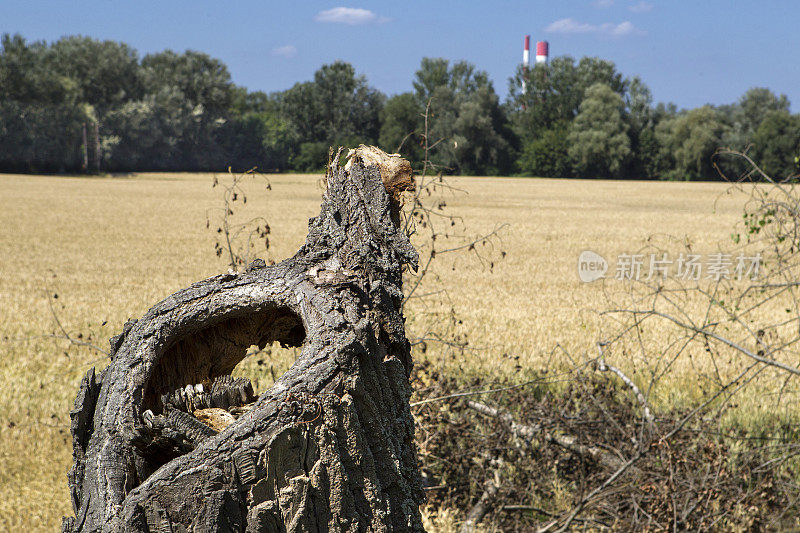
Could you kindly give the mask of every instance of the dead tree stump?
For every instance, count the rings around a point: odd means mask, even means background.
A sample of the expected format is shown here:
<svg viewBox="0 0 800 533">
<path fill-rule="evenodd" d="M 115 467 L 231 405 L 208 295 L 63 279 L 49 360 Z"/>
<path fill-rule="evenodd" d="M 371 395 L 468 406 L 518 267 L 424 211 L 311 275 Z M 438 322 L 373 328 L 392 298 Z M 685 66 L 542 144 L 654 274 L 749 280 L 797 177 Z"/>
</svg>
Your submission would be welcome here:
<svg viewBox="0 0 800 533">
<path fill-rule="evenodd" d="M 216 275 L 170 295 L 111 340 L 112 362 L 98 376 L 92 368 L 83 380 L 71 413 L 74 463 L 68 477 L 75 517 L 64 518 L 64 532 L 104 531 L 423 531 L 418 506 L 424 500 L 414 442 L 414 423 L 409 409 L 411 356 L 401 311 L 403 265 L 417 267 L 418 255 L 397 223 L 398 192 L 414 186 L 409 164 L 363 146 L 353 153 L 346 169 L 339 166 L 340 151 L 329 165 L 320 215 L 310 220 L 307 240 L 295 256 L 271 267 L 257 260 L 244 273 Z M 264 346 L 274 341 L 303 348 L 300 356 L 291 368 L 255 400 L 248 380 L 232 380 L 229 375 L 251 345 Z"/>
</svg>

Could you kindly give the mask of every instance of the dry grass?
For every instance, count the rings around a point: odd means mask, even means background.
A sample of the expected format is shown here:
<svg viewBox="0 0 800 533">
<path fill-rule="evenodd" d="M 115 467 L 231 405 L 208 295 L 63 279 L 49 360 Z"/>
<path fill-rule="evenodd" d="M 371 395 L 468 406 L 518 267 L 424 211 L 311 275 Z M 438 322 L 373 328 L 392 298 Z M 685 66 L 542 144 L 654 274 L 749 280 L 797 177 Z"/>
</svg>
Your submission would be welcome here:
<svg viewBox="0 0 800 533">
<path fill-rule="evenodd" d="M 68 413 L 80 378 L 90 365 L 105 366 L 102 354 L 42 335 L 55 331 L 46 295 L 59 294 L 53 302 L 66 330 L 104 348 L 128 317 L 140 317 L 153 303 L 183 286 L 228 268 L 213 254 L 214 234 L 205 228 L 207 209 L 218 204 L 209 174 L 146 174 L 116 178 L 78 178 L 0 175 L 0 238 L 3 254 L 0 263 L 0 515 L 0 531 L 56 530 L 62 515 L 71 512 L 65 476 L 72 460 Z M 600 284 L 584 285 L 577 280 L 577 255 L 584 249 L 595 250 L 614 264 L 617 254 L 641 249 L 650 234 L 665 233 L 691 238 L 697 251 L 711 252 L 728 239 L 733 224 L 741 218 L 742 197 L 728 194 L 724 184 L 580 181 L 495 178 L 457 178 L 452 182 L 471 194 L 451 199 L 449 205 L 465 217 L 470 232 L 478 234 L 506 221 L 511 225 L 501 240 L 508 257 L 490 273 L 469 260 L 441 265 L 453 300 L 475 345 L 486 349 L 455 363 L 465 369 L 491 374 L 515 372 L 515 364 L 539 368 L 549 362 L 556 342 L 578 358 L 593 349 L 601 324 L 583 309 L 602 306 L 604 298 Z M 303 241 L 308 217 L 316 215 L 320 193 L 317 176 L 289 175 L 272 177 L 273 192 L 254 194 L 247 205 L 265 211 L 272 227 L 272 256 L 278 260 L 293 253 Z M 246 368 L 267 367 L 270 361 L 247 361 Z M 277 371 L 289 362 L 285 353 Z"/>
</svg>

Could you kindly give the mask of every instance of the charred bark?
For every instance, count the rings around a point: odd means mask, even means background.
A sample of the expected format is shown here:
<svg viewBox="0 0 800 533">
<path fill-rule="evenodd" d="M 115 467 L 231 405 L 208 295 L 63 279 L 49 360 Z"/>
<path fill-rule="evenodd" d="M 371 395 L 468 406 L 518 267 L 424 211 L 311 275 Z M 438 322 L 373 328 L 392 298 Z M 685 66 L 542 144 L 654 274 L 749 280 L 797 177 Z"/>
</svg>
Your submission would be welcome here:
<svg viewBox="0 0 800 533">
<path fill-rule="evenodd" d="M 409 409 L 411 356 L 401 311 L 403 265 L 417 268 L 417 253 L 397 224 L 397 192 L 414 184 L 407 161 L 399 171 L 394 158 L 371 151 L 368 158 L 355 151 L 346 169 L 339 166 L 340 151 L 330 164 L 320 214 L 310 220 L 307 241 L 295 256 L 271 267 L 256 261 L 245 273 L 214 276 L 170 295 L 111 340 L 113 361 L 98 377 L 92 368 L 83 380 L 71 415 L 75 464 L 68 475 L 75 517 L 64 518 L 64 531 L 422 531 L 418 507 L 424 498 L 417 464 L 413 420 Z M 295 364 L 249 406 L 248 385 L 225 378 L 253 345 L 264 346 L 274 341 L 303 348 Z M 204 417 L 217 412 L 236 417 L 219 426 L 210 425 Z M 395 165 L 382 165 L 380 157 L 387 158 Z"/>
</svg>

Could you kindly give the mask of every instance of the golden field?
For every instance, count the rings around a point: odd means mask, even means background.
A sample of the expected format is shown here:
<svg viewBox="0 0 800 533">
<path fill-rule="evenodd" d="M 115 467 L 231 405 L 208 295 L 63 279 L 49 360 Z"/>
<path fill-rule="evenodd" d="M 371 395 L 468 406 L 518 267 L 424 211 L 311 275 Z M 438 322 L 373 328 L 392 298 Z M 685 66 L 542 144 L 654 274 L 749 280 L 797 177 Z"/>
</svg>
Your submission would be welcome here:
<svg viewBox="0 0 800 533">
<path fill-rule="evenodd" d="M 0 409 L 0 531 L 55 530 L 63 514 L 72 513 L 65 479 L 72 460 L 68 413 L 81 378 L 90 365 L 105 366 L 104 355 L 47 335 L 60 333 L 48 305 L 71 335 L 104 348 L 128 318 L 139 317 L 155 302 L 192 282 L 228 269 L 224 260 L 214 256 L 215 232 L 206 228 L 207 210 L 219 205 L 220 189 L 211 189 L 211 174 L 152 174 L 117 177 L 88 178 L 0 175 Z M 448 208 L 463 217 L 468 235 L 487 233 L 500 224 L 509 223 L 496 244 L 508 254 L 489 271 L 471 258 L 443 259 L 438 268 L 475 350 L 450 365 L 491 375 L 514 372 L 514 364 L 536 369 L 561 364 L 564 350 L 578 360 L 593 355 L 601 323 L 588 309 L 604 306 L 603 284 L 582 284 L 577 277 L 577 257 L 582 250 L 594 250 L 613 264 L 618 254 L 638 251 L 652 234 L 669 234 L 690 240 L 695 250 L 709 253 L 730 242 L 731 229 L 741 218 L 744 196 L 719 183 L 628 182 L 462 177 L 450 182 L 468 193 L 447 198 Z M 253 214 L 265 214 L 272 228 L 270 256 L 277 261 L 292 254 L 303 242 L 308 218 L 315 215 L 320 201 L 319 175 L 271 175 L 272 191 L 253 191 L 246 208 Z M 679 367 L 676 379 L 685 384 L 695 370 Z M 278 371 L 288 363 L 286 354 L 275 364 Z M 438 357 L 433 348 L 424 357 Z M 682 384 L 675 389 L 690 395 Z"/>
</svg>

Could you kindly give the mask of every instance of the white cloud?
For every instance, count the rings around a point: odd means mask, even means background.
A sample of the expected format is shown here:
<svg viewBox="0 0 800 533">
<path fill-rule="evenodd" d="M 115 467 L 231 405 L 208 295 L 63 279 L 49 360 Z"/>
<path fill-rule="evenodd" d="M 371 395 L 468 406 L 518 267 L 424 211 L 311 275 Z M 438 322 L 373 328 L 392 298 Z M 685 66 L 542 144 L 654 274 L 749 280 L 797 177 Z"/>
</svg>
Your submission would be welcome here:
<svg viewBox="0 0 800 533">
<path fill-rule="evenodd" d="M 620 37 L 630 35 L 644 35 L 643 31 L 638 29 L 629 21 L 625 21 L 617 24 L 611 23 L 605 23 L 597 25 L 577 21 L 571 18 L 565 18 L 553 22 L 545 28 L 545 31 L 551 33 L 576 34 L 587 34 L 592 33 L 616 37 Z"/>
<path fill-rule="evenodd" d="M 587 33 L 595 31 L 596 27 L 586 23 L 580 23 L 570 18 L 564 18 L 553 22 L 545 28 L 545 32 L 556 33 Z"/>
<path fill-rule="evenodd" d="M 631 12 L 638 13 L 643 13 L 648 12 L 652 10 L 655 5 L 651 3 L 643 0 L 635 4 L 630 6 L 629 9 Z"/>
<path fill-rule="evenodd" d="M 387 22 L 389 19 L 378 15 L 370 10 L 359 8 L 337 7 L 327 10 L 321 11 L 315 16 L 314 20 L 318 22 L 357 25 Z"/>
<path fill-rule="evenodd" d="M 614 5 L 614 0 L 594 0 L 593 5 L 598 8 L 608 8 Z"/>
<path fill-rule="evenodd" d="M 275 56 L 287 58 L 294 58 L 297 54 L 297 48 L 292 45 L 283 45 L 285 46 L 276 47 L 271 50 L 271 55 Z"/>
<path fill-rule="evenodd" d="M 609 34 L 615 36 L 621 36 L 637 34 L 641 34 L 642 32 L 636 28 L 634 26 L 630 21 L 625 21 L 621 23 L 616 25 L 612 24 L 603 24 L 601 27 L 601 31 Z"/>
</svg>

